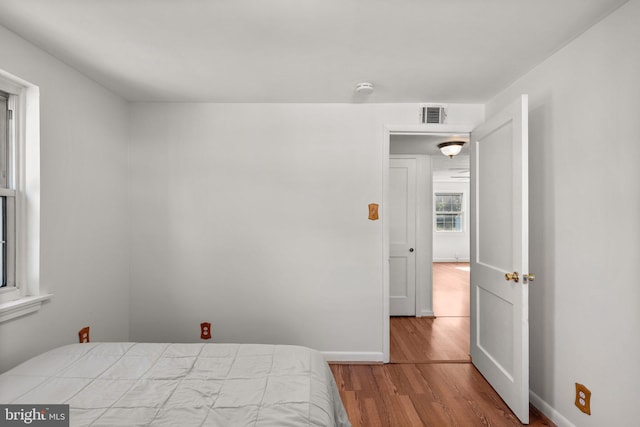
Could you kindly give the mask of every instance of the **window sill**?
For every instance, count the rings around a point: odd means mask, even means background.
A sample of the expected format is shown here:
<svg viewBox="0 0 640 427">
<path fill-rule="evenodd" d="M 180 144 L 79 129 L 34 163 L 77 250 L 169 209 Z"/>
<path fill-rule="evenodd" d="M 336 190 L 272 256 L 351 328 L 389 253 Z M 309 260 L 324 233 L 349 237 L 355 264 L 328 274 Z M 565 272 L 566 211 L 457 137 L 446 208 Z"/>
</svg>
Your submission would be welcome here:
<svg viewBox="0 0 640 427">
<path fill-rule="evenodd" d="M 25 297 L 0 304 L 0 323 L 31 313 L 35 312 L 39 310 L 43 302 L 50 300 L 53 295 L 51 294 L 44 294 L 42 295 Z"/>
</svg>

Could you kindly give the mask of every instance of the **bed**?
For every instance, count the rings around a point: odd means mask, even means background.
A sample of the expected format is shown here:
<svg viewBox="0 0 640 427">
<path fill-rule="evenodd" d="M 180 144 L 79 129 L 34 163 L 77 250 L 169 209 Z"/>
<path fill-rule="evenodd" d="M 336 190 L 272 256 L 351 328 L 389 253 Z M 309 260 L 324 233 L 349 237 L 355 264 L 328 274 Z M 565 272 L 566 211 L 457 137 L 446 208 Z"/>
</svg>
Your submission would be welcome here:
<svg viewBox="0 0 640 427">
<path fill-rule="evenodd" d="M 320 353 L 304 347 L 277 345 L 222 344 L 112 343 L 85 343 L 64 346 L 39 355 L 0 375 L 0 401 L 4 404 L 70 404 L 70 426 L 217 426 L 224 427 L 261 426 L 268 427 L 328 426 L 345 427 L 350 425 L 330 370 Z"/>
</svg>

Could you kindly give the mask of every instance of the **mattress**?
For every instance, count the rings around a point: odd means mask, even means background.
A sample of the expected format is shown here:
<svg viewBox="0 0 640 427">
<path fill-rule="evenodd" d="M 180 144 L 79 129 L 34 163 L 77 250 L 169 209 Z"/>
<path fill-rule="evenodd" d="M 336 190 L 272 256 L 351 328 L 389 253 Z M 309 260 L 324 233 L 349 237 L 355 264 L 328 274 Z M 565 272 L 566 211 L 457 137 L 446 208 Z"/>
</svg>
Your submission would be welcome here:
<svg viewBox="0 0 640 427">
<path fill-rule="evenodd" d="M 350 426 L 330 369 L 320 353 L 305 347 L 239 344 L 100 343 L 85 343 L 64 346 L 39 355 L 0 375 L 0 401 L 4 404 L 70 404 L 70 426 L 217 426 L 224 427 L 261 426 L 278 427 L 311 426 Z"/>
</svg>

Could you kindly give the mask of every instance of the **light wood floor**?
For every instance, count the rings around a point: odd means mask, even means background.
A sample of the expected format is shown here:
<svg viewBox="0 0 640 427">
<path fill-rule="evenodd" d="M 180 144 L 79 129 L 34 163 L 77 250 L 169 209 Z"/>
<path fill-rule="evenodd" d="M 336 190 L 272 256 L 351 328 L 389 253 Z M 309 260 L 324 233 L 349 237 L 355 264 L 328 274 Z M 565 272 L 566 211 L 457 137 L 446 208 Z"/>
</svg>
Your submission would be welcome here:
<svg viewBox="0 0 640 427">
<path fill-rule="evenodd" d="M 522 425 L 488 383 L 470 362 L 469 351 L 469 272 L 458 268 L 469 264 L 434 263 L 434 308 L 437 318 L 392 317 L 390 322 L 391 334 L 391 364 L 381 365 L 354 365 L 336 364 L 331 366 L 339 391 L 353 427 L 414 427 L 427 426 L 442 427 L 457 426 L 464 427 L 487 426 L 497 427 Z M 534 427 L 555 426 L 531 406 L 529 425 Z"/>
<path fill-rule="evenodd" d="M 436 317 L 447 316 L 470 316 L 470 289 L 469 284 L 470 278 L 469 267 L 469 263 L 433 263 L 433 309 Z"/>
</svg>

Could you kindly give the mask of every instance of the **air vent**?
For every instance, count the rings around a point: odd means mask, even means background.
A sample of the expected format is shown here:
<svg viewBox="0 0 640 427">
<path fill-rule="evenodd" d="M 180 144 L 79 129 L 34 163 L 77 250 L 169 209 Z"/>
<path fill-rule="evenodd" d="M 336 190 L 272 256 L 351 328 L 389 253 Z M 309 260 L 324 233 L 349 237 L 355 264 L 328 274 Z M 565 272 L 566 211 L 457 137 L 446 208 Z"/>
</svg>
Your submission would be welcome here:
<svg viewBox="0 0 640 427">
<path fill-rule="evenodd" d="M 441 124 L 445 122 L 446 116 L 446 111 L 444 106 L 438 105 L 423 105 L 421 108 L 421 123 L 426 124 Z"/>
</svg>

